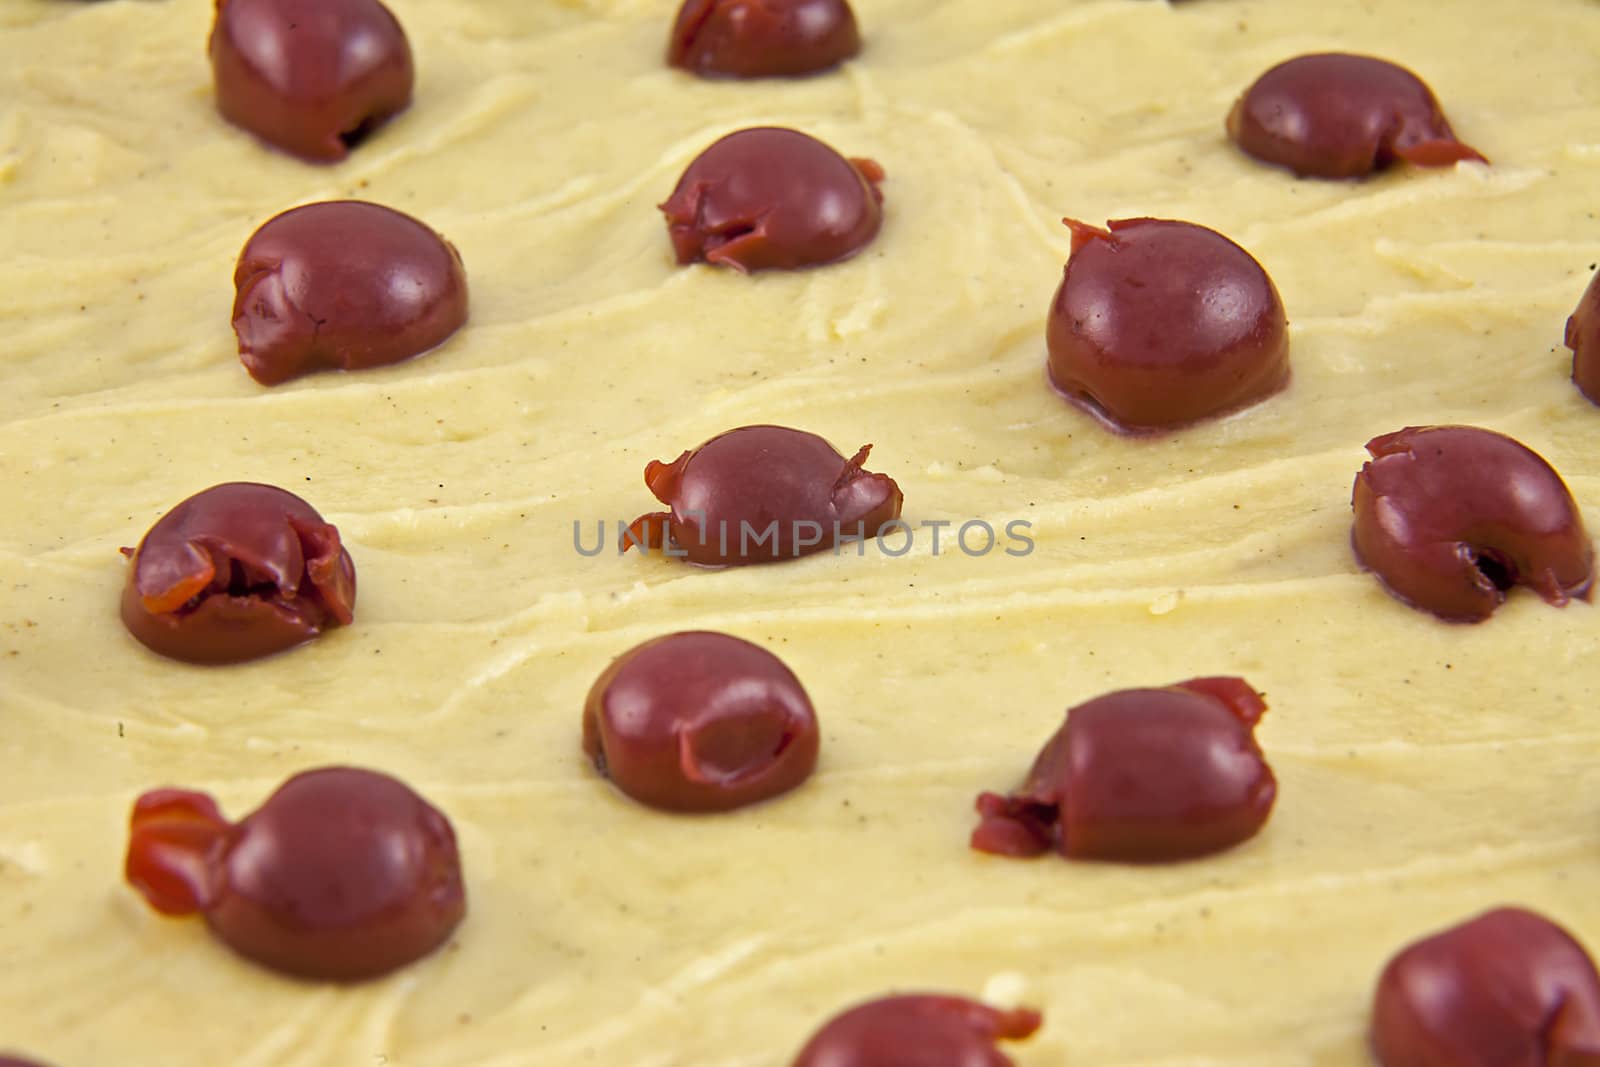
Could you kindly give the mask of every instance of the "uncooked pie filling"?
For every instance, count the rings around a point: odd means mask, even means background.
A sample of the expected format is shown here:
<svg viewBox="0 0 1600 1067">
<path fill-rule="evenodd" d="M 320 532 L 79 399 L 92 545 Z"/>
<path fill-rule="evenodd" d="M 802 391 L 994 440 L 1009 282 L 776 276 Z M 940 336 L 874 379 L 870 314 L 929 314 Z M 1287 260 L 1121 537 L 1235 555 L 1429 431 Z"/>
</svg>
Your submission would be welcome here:
<svg viewBox="0 0 1600 1067">
<path fill-rule="evenodd" d="M 1599 16 L 1584 0 L 1372 7 L 1240 0 L 856 4 L 864 48 L 837 71 L 801 81 L 705 82 L 662 63 L 675 4 L 638 1 L 395 3 L 416 57 L 414 100 L 334 167 L 267 151 L 214 111 L 204 0 L 25 1 L 0 9 L 0 320 L 4 320 L 0 515 L 0 1041 L 47 1063 L 497 1066 L 597 1063 L 777 1067 L 828 1017 L 894 990 L 936 990 L 1040 1009 L 1044 1028 L 1006 1051 L 1020 1064 L 1359 1065 L 1376 975 L 1400 947 L 1502 904 L 1521 904 L 1600 944 L 1596 614 L 1518 591 L 1483 625 L 1449 625 L 1392 599 L 1350 553 L 1350 487 L 1371 438 L 1410 425 L 1477 424 L 1515 437 L 1560 470 L 1592 530 L 1600 523 L 1600 422 L 1571 382 L 1563 329 L 1600 256 L 1593 195 L 1600 160 Z M 375 768 L 410 783 L 454 823 L 473 909 L 445 949 L 390 977 L 347 989 L 283 980 L 222 950 L 199 924 L 163 920 L 120 881 L 128 809 L 144 789 L 183 784 L 244 813 L 295 772 L 335 763 Z M 1150 438 L 1116 437 L 1048 388 L 1043 326 L 1070 247 L 1063 217 L 1184 219 L 1223 233 L 1259 261 L 1284 299 L 1294 375 L 1288 388 L 1230 418 Z M 1245 676 L 1273 708 L 1256 735 L 1279 783 L 1271 821 L 1256 839 L 1202 861 L 1159 867 L 996 859 L 967 848 L 975 795 L 1014 787 L 1067 708 L 1107 692 L 1211 674 Z M 372 200 L 424 220 L 458 247 L 472 280 L 472 320 L 424 360 L 261 388 L 242 369 L 230 323 L 233 264 L 250 233 L 289 206 L 335 197 Z M 637 806 L 595 774 L 579 743 L 584 694 L 611 659 L 649 639 L 686 628 L 726 632 L 772 650 L 804 684 L 824 733 L 814 776 L 770 803 L 692 819 Z M 117 618 L 129 547 L 176 501 L 228 480 L 291 489 L 337 527 L 362 576 L 357 620 L 283 655 L 225 668 L 189 667 L 146 652 Z M 903 492 L 913 547 L 897 558 L 868 543 L 778 564 L 713 571 L 610 547 L 646 500 L 645 463 L 752 423 L 794 426 L 848 449 L 869 442 Z M 882 230 L 853 258 L 812 271 L 750 274 L 678 264 L 657 207 L 698 152 L 729 131 L 785 125 L 884 166 Z M 1459 135 L 1494 164 L 1394 169 L 1361 183 L 1303 180 L 1243 155 L 1224 134 L 1227 110 L 1260 73 L 1294 54 L 1334 50 L 1383 55 L 1424 77 Z M 953 534 L 969 520 L 1027 523 L 1031 552 L 962 552 Z"/>
</svg>

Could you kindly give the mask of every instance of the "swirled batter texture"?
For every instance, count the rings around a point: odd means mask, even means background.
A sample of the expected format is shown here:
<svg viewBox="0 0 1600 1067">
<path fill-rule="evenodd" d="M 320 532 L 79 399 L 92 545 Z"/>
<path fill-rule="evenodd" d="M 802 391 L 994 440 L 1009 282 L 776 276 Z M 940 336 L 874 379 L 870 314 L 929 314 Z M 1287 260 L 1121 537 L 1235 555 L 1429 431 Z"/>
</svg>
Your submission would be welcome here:
<svg viewBox="0 0 1600 1067">
<path fill-rule="evenodd" d="M 58 1065 L 135 1061 L 173 1067 L 526 1067 L 586 1063 L 780 1067 L 825 1017 L 890 989 L 942 990 L 1041 1007 L 1045 1028 L 1010 1051 L 1024 1067 L 1356 1067 L 1375 976 L 1401 944 L 1502 902 L 1535 907 L 1600 947 L 1600 666 L 1595 608 L 1517 595 L 1483 626 L 1451 626 L 1392 600 L 1349 552 L 1350 487 L 1368 439 L 1413 423 L 1474 423 L 1512 434 L 1549 459 L 1600 530 L 1600 414 L 1573 389 L 1561 332 L 1600 255 L 1593 191 L 1600 179 L 1600 12 L 1587 0 L 1388 5 L 1215 0 L 1194 3 L 858 0 L 864 50 L 836 72 L 799 81 L 706 82 L 663 65 L 670 0 L 393 0 L 418 60 L 415 104 L 332 168 L 271 153 L 215 114 L 205 51 L 208 0 L 14 1 L 0 9 L 0 322 L 0 592 L 0 1039 Z M 446 950 L 385 980 L 350 988 L 297 984 L 231 957 L 198 924 L 163 921 L 119 881 L 127 810 L 141 789 L 183 782 L 242 812 L 293 771 L 350 762 L 401 776 L 451 816 L 473 909 Z M 1287 391 L 1234 417 L 1153 439 L 1116 437 L 1045 383 L 1044 320 L 1069 247 L 1062 218 L 1182 218 L 1222 231 L 1261 260 L 1289 310 L 1293 380 Z M 1258 736 L 1281 785 L 1272 823 L 1247 846 L 1200 862 L 1154 867 L 1003 861 L 967 849 L 975 795 L 1017 783 L 1068 707 L 1106 691 L 1218 674 L 1247 676 L 1273 707 Z M 292 205 L 337 196 L 375 200 L 424 219 L 460 247 L 473 288 L 472 322 L 424 361 L 261 388 L 239 366 L 229 322 L 233 260 L 256 225 Z M 803 680 L 824 731 L 816 777 L 779 801 L 714 819 L 661 815 L 627 801 L 591 770 L 578 743 L 584 693 L 614 655 L 682 628 L 723 630 L 770 648 Z M 153 657 L 117 621 L 126 546 L 178 499 L 231 479 L 270 482 L 299 493 L 339 528 L 362 576 L 358 620 L 290 654 L 220 670 Z M 790 424 L 871 456 L 904 489 L 908 522 L 953 522 L 897 559 L 878 549 L 714 572 L 615 550 L 616 525 L 648 506 L 643 464 L 737 425 Z M 856 259 L 813 271 L 753 275 L 676 265 L 657 205 L 695 153 L 732 128 L 790 124 L 886 168 L 884 229 Z M 1359 183 L 1303 181 L 1243 156 L 1222 131 L 1229 106 L 1260 72 L 1293 54 L 1334 49 L 1387 55 L 1428 79 L 1460 134 L 1495 164 L 1399 170 Z M 1001 533 L 995 551 L 969 557 L 951 536 L 973 518 Z M 1032 553 L 1007 556 L 1011 520 L 1031 523 Z"/>
</svg>

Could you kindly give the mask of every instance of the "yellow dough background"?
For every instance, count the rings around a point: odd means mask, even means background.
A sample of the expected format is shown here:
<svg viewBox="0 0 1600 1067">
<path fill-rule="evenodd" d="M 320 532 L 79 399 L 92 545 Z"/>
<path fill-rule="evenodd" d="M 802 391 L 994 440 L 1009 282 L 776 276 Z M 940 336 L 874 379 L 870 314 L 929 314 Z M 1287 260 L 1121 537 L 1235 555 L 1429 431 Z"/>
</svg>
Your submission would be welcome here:
<svg viewBox="0 0 1600 1067">
<path fill-rule="evenodd" d="M 0 0 L 0 1042 L 61 1067 L 545 1067 L 782 1067 L 821 1020 L 854 1001 L 896 989 L 939 989 L 1042 1007 L 1045 1029 L 1011 1051 L 1022 1067 L 1342 1067 L 1364 1063 L 1365 1009 L 1378 968 L 1405 941 L 1503 902 L 1539 908 L 1600 949 L 1600 628 L 1589 604 L 1557 610 L 1521 592 L 1483 626 L 1449 626 L 1391 600 L 1350 558 L 1348 494 L 1368 437 L 1413 423 L 1468 422 L 1514 434 L 1553 462 L 1600 530 L 1600 413 L 1573 390 L 1561 330 L 1600 256 L 1600 8 L 1591 2 L 857 0 L 866 51 L 839 72 L 803 81 L 704 83 L 663 66 L 668 0 L 394 0 L 419 62 L 415 105 L 336 168 L 267 152 L 213 112 L 206 0 Z M 446 950 L 385 980 L 350 988 L 285 981 L 234 957 L 197 922 L 161 919 L 121 882 L 127 811 L 138 791 L 170 783 L 212 790 L 240 816 L 292 772 L 336 762 L 397 773 L 449 813 L 462 842 L 470 915 Z M 1149 440 L 1113 437 L 1045 387 L 1043 321 L 1070 243 L 1061 215 L 1178 217 L 1217 228 L 1251 250 L 1277 282 L 1291 319 L 1293 385 L 1233 419 Z M 1280 780 L 1279 805 L 1261 837 L 1221 857 L 1163 868 L 998 860 L 967 849 L 977 792 L 1012 787 L 1069 706 L 1113 688 L 1240 673 L 1268 696 L 1260 738 Z M 571 530 L 653 511 L 642 466 L 752 421 L 812 429 L 900 481 L 909 522 L 1028 519 L 1037 549 L 1026 558 L 916 549 L 713 572 L 635 555 L 580 557 Z M 256 225 L 293 204 L 352 195 L 414 213 L 459 245 L 472 284 L 471 322 L 441 350 L 392 369 L 259 388 L 239 366 L 229 322 L 233 259 Z M 639 809 L 594 775 L 578 749 L 582 698 L 607 661 L 642 640 L 687 627 L 726 630 L 776 651 L 808 686 L 824 730 L 818 774 L 790 797 L 722 817 L 680 818 Z M 360 573 L 356 624 L 254 665 L 206 670 L 155 658 L 118 621 L 124 547 L 183 496 L 237 478 L 296 490 L 341 528 Z M 856 260 L 812 272 L 750 276 L 674 264 L 657 204 L 695 153 L 725 131 L 764 123 L 794 125 L 887 169 L 885 228 Z M 1241 156 L 1222 135 L 1227 107 L 1263 69 L 1296 53 L 1332 48 L 1379 53 L 1416 69 L 1492 168 L 1393 172 L 1365 184 L 1300 181 Z"/>
</svg>

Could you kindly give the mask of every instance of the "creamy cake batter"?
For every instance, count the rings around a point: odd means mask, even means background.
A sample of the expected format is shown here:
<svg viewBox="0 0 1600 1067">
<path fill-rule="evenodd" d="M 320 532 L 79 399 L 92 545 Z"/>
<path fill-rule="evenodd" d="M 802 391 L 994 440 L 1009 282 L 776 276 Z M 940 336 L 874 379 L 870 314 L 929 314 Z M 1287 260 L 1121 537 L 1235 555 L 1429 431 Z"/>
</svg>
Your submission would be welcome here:
<svg viewBox="0 0 1600 1067">
<path fill-rule="evenodd" d="M 1351 559 L 1349 493 L 1367 438 L 1415 422 L 1470 422 L 1513 434 L 1552 461 L 1600 529 L 1600 413 L 1571 387 L 1561 330 L 1600 255 L 1593 189 L 1600 174 L 1600 11 L 1585 0 L 1433 3 L 859 0 L 865 50 L 836 73 L 800 82 L 703 82 L 663 66 L 668 0 L 394 0 L 419 64 L 415 105 L 335 168 L 270 153 L 215 115 L 205 54 L 207 0 L 5 0 L 0 9 L 0 319 L 4 320 L 0 519 L 0 1044 L 56 1064 L 481 1067 L 583 1064 L 779 1067 L 839 1007 L 894 989 L 938 989 L 1040 1006 L 1046 1024 L 1017 1062 L 1132 1067 L 1362 1065 L 1368 996 L 1385 959 L 1412 938 L 1502 902 L 1537 907 L 1600 949 L 1600 679 L 1594 607 L 1551 608 L 1522 591 L 1483 626 L 1450 626 L 1392 600 Z M 450 947 L 389 979 L 352 988 L 296 984 L 234 957 L 197 923 L 161 919 L 120 881 L 128 809 L 138 791 L 167 783 L 211 790 L 238 816 L 294 771 L 343 761 L 399 774 L 450 815 L 461 838 L 470 912 Z M 1045 387 L 1043 320 L 1070 243 L 1061 215 L 1093 220 L 1148 214 L 1211 225 L 1253 252 L 1277 283 L 1291 320 L 1292 386 L 1239 416 L 1155 439 L 1115 438 Z M 1014 786 L 1067 707 L 1113 688 L 1240 673 L 1268 695 L 1260 739 L 1281 784 L 1277 810 L 1259 838 L 1215 859 L 1156 868 L 997 859 L 967 849 L 977 793 Z M 908 521 L 1031 521 L 1030 556 L 913 549 L 709 573 L 657 558 L 579 555 L 572 532 L 646 511 L 643 464 L 754 421 L 797 425 L 871 457 L 904 488 Z M 689 627 L 726 630 L 777 652 L 807 686 L 824 731 L 817 775 L 787 798 L 723 816 L 689 819 L 642 810 L 596 777 L 578 748 L 582 697 L 609 659 L 647 638 Z M 472 289 L 472 319 L 446 346 L 409 364 L 261 388 L 240 367 L 228 323 L 233 260 L 255 226 L 290 205 L 345 195 L 414 213 L 461 248 Z M 301 494 L 342 530 L 361 577 L 356 623 L 280 657 L 226 669 L 193 668 L 148 654 L 116 618 L 127 546 L 183 496 L 223 480 L 266 480 Z M 657 204 L 695 153 L 729 129 L 790 124 L 885 166 L 885 227 L 855 260 L 811 272 L 752 276 L 675 265 Z M 1333 48 L 1378 53 L 1417 70 L 1491 167 L 1395 171 L 1361 184 L 1301 181 L 1245 158 L 1223 136 L 1227 108 L 1261 70 L 1296 53 Z"/>
</svg>

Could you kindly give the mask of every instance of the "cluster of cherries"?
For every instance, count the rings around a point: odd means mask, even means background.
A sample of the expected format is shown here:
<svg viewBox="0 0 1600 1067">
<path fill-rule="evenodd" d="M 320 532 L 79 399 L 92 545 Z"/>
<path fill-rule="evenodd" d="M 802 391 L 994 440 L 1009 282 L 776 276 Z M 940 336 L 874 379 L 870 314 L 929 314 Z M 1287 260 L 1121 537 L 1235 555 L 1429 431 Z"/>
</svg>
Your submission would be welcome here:
<svg viewBox="0 0 1600 1067">
<path fill-rule="evenodd" d="M 203 914 L 216 935 L 241 954 L 290 975 L 347 982 L 381 975 L 437 949 L 465 916 L 466 898 L 454 833 L 446 817 L 403 783 L 372 771 L 335 767 L 299 773 L 236 825 L 205 794 L 164 788 L 139 797 L 132 814 L 126 876 L 163 914 Z M 1286 314 L 1269 276 L 1247 252 L 1217 232 L 1178 220 L 1124 219 L 1099 228 L 1069 219 L 1073 247 L 1048 318 L 1049 377 L 1058 390 L 1120 432 L 1156 432 L 1243 408 L 1288 383 Z M 1254 837 L 1270 816 L 1277 784 L 1253 733 L 1266 705 L 1244 679 L 1215 677 L 1107 694 L 1072 708 L 1015 792 L 979 796 L 972 848 L 999 854 L 1158 863 L 1213 853 Z M 1595 558 L 1576 506 L 1558 474 L 1533 451 L 1492 431 L 1454 426 L 1410 428 L 1374 439 L 1353 491 L 1355 553 L 1399 598 L 1449 620 L 1481 621 L 1519 584 L 1556 603 L 1590 592 Z M 599 772 L 640 803 L 675 812 L 728 811 L 798 787 L 813 771 L 821 742 L 815 713 L 800 680 L 769 651 L 723 633 L 683 632 L 648 641 L 616 659 L 593 684 L 582 715 L 582 746 Z M 233 324 L 246 370 L 267 386 L 322 368 L 359 369 L 404 360 L 442 344 L 467 319 L 467 285 L 460 255 L 427 225 L 379 204 L 348 201 L 304 205 L 271 219 L 251 237 L 238 260 Z M 229 482 L 182 501 L 151 528 L 131 557 L 121 614 L 131 634 L 159 654 L 193 663 L 231 663 L 279 652 L 353 619 L 356 569 L 336 530 L 302 499 L 273 486 Z M 1557 926 L 1529 912 L 1503 908 L 1417 943 L 1392 959 L 1377 985 L 1371 1044 L 1384 1067 L 1574 1062 L 1600 1057 L 1600 978 L 1582 947 Z M 640 516 L 623 543 L 665 548 L 707 567 L 779 561 L 876 533 L 902 512 L 899 486 L 815 435 L 780 426 L 743 426 L 645 470 L 646 485 L 671 510 Z M 221 0 L 210 44 L 220 113 L 272 145 L 312 161 L 335 161 L 411 100 L 413 69 L 404 32 L 379 0 Z M 747 271 L 812 267 L 850 257 L 881 227 L 883 169 L 791 129 L 752 128 L 726 135 L 693 160 L 662 208 L 677 258 Z M 1300 56 L 1268 71 L 1241 98 L 1226 121 L 1229 134 L 1248 154 L 1306 176 L 1357 178 L 1399 161 L 1430 167 L 1483 158 L 1455 138 L 1432 92 L 1408 70 L 1368 56 Z M 705 77 L 793 76 L 825 70 L 858 53 L 861 38 L 847 0 L 685 0 L 670 34 L 668 62 Z M 866 1002 L 831 1020 L 799 1053 L 794 1067 L 863 1067 L 893 1061 L 1009 1065 L 994 1043 L 1029 1036 L 1042 1022 L 1033 1010 L 1000 1011 L 957 996 L 907 995 Z M 1600 276 L 1566 327 L 1579 388 L 1600 404 Z M 726 534 L 758 517 L 778 520 L 771 540 L 731 548 Z M 833 533 L 802 544 L 792 533 L 805 523 Z"/>
</svg>

